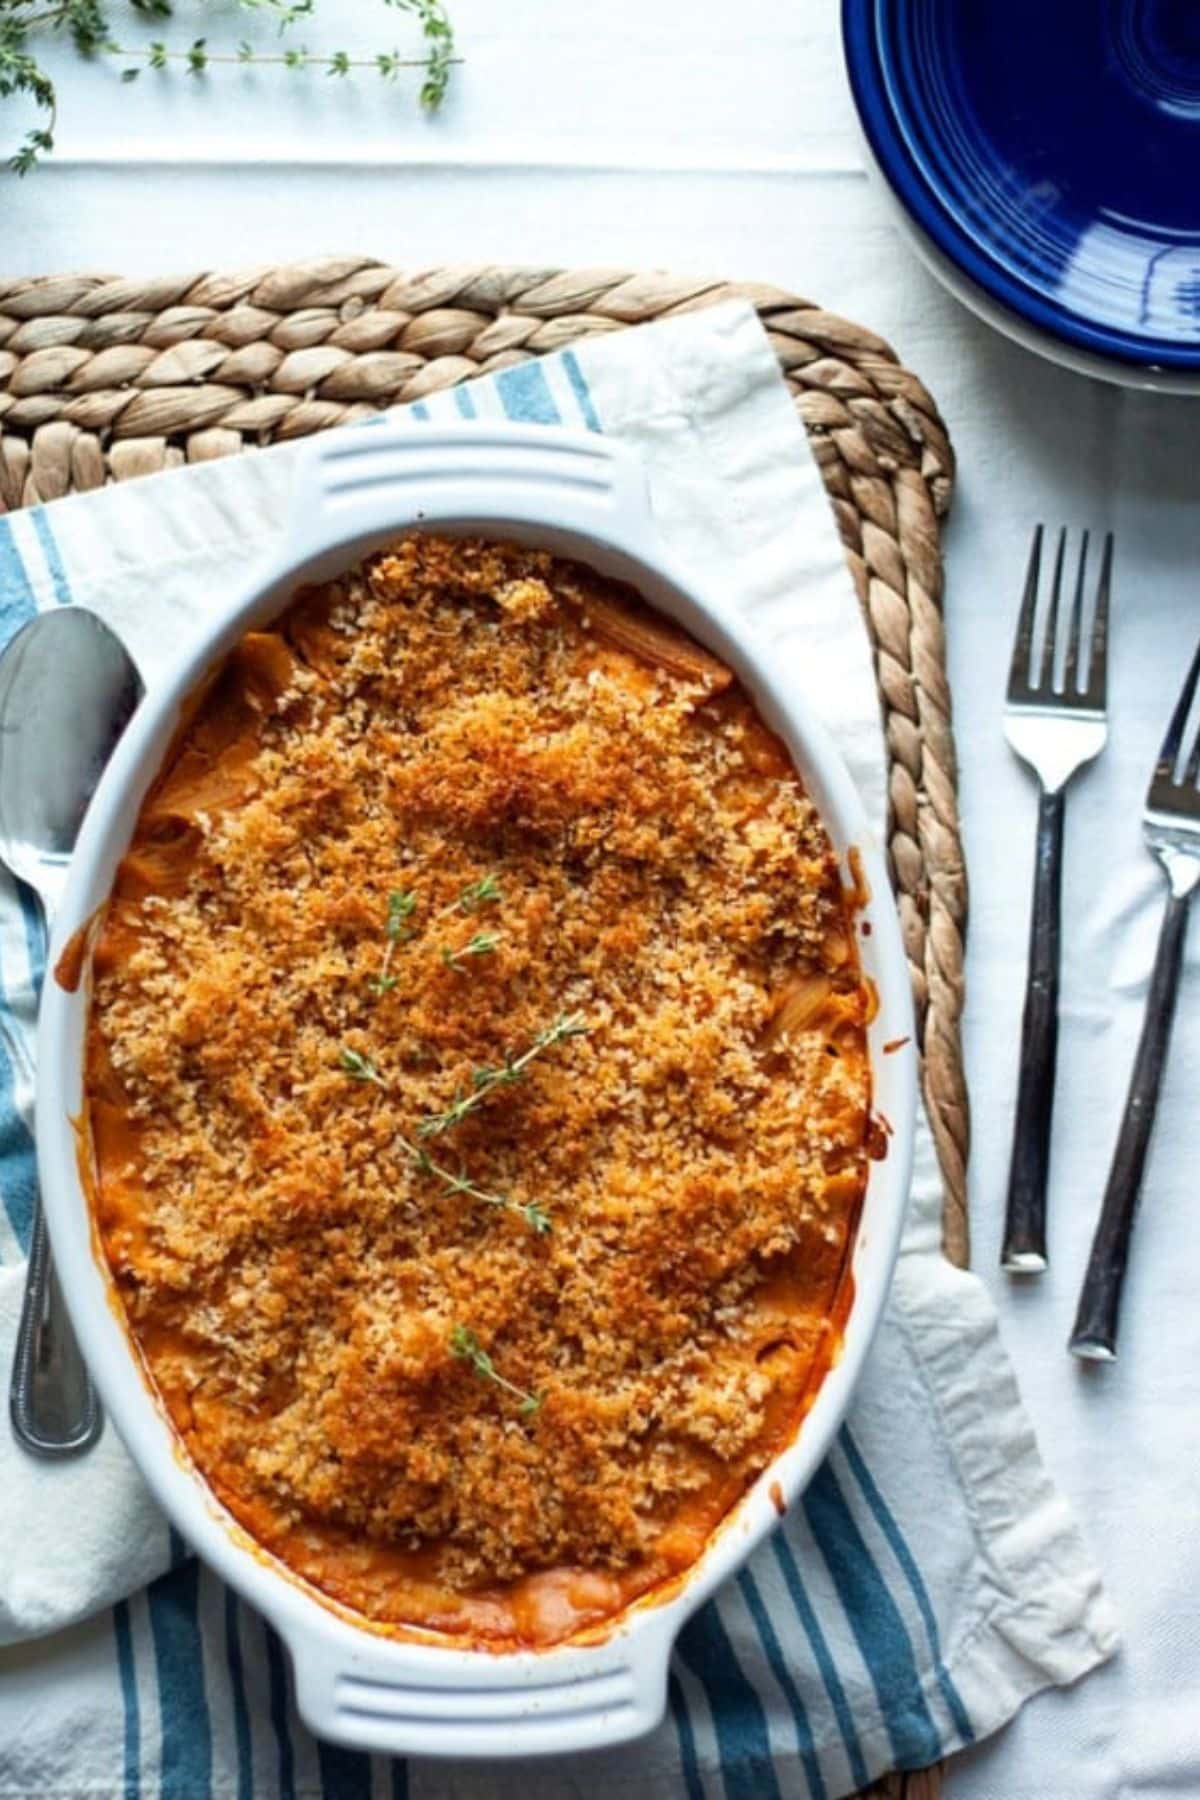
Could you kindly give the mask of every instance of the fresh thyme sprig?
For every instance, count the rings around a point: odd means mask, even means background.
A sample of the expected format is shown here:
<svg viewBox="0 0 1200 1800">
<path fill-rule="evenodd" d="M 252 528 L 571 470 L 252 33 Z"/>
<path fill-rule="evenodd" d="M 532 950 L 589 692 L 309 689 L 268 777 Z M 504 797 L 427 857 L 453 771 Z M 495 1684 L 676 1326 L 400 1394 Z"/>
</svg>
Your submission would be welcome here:
<svg viewBox="0 0 1200 1800">
<path fill-rule="evenodd" d="M 417 1137 L 424 1139 L 438 1136 L 454 1128 L 473 1111 L 498 1087 L 518 1082 L 529 1064 L 543 1051 L 561 1042 L 587 1033 L 590 1029 L 581 1013 L 563 1014 L 536 1036 L 528 1048 L 517 1057 L 507 1056 L 499 1067 L 480 1067 L 474 1071 L 471 1090 L 456 1097 L 449 1107 L 442 1112 L 425 1116 L 417 1126 Z"/>
<path fill-rule="evenodd" d="M 312 16 L 315 6 L 315 0 L 238 0 L 239 5 L 246 11 L 263 13 L 276 19 L 280 33 L 302 18 Z"/>
<path fill-rule="evenodd" d="M 476 1335 L 469 1327 L 457 1323 L 450 1334 L 449 1346 L 452 1356 L 469 1363 L 479 1378 L 492 1382 L 518 1400 L 521 1417 L 530 1417 L 538 1411 L 544 1400 L 543 1392 L 524 1390 L 512 1382 L 497 1370 L 489 1354 L 482 1348 Z"/>
<path fill-rule="evenodd" d="M 447 946 L 441 946 L 441 958 L 446 967 L 458 973 L 464 972 L 464 965 L 461 959 L 468 957 L 480 957 L 493 954 L 504 937 L 501 931 L 481 931 L 475 933 L 466 943 L 454 948 Z"/>
<path fill-rule="evenodd" d="M 396 944 L 408 941 L 416 935 L 416 929 L 409 922 L 417 907 L 417 896 L 410 891 L 402 890 L 390 893 L 385 928 L 387 940 L 380 972 L 369 984 L 378 996 L 392 991 L 399 981 L 391 971 Z M 498 878 L 490 872 L 461 889 L 455 899 L 433 916 L 432 924 L 455 914 L 476 914 L 485 906 L 501 904 L 502 894 Z M 494 952 L 503 935 L 500 931 L 477 931 L 466 944 L 458 947 L 441 946 L 441 957 L 446 966 L 460 973 L 465 971 L 461 958 L 485 956 Z"/>
<path fill-rule="evenodd" d="M 427 58 L 402 58 L 395 51 L 371 56 L 351 56 L 348 52 L 316 53 L 294 46 L 279 52 L 259 52 L 245 39 L 232 52 L 210 51 L 207 38 L 202 37 L 181 48 L 170 48 L 164 41 L 154 41 L 143 47 L 123 46 L 114 42 L 102 46 L 107 53 L 116 57 L 142 59 L 141 63 L 131 62 L 122 72 L 122 80 L 128 83 L 136 80 L 144 68 L 165 71 L 173 64 L 183 64 L 189 74 L 202 75 L 212 66 L 232 65 L 277 66 L 292 70 L 307 68 L 323 69 L 328 76 L 347 77 L 356 69 L 374 70 L 386 79 L 395 80 L 403 68 L 429 68 Z"/>
<path fill-rule="evenodd" d="M 537 1202 L 519 1203 L 504 1194 L 483 1188 L 476 1184 L 461 1170 L 456 1174 L 432 1158 L 429 1153 L 399 1134 L 397 1140 L 418 1172 L 436 1177 L 441 1181 L 447 1194 L 461 1194 L 493 1208 L 517 1213 L 535 1235 L 543 1235 L 552 1231 L 552 1221 L 544 1209 Z"/>
<path fill-rule="evenodd" d="M 438 920 L 457 912 L 476 914 L 486 905 L 500 905 L 502 894 L 497 877 L 491 871 L 477 881 L 464 887 L 454 901 L 437 915 Z M 465 972 L 461 958 L 486 956 L 493 953 L 504 936 L 500 930 L 475 932 L 468 942 L 458 947 L 442 946 L 440 953 L 446 967 L 458 973 Z"/>
<path fill-rule="evenodd" d="M 417 905 L 416 896 L 407 890 L 396 890 L 389 894 L 387 915 L 385 924 L 386 944 L 380 973 L 371 984 L 378 995 L 390 991 L 397 985 L 397 978 L 389 973 L 397 944 L 406 941 L 414 934 L 408 922 Z"/>
<path fill-rule="evenodd" d="M 383 0 L 390 9 L 411 15 L 420 27 L 424 54 L 410 57 L 391 50 L 356 57 L 343 49 L 322 55 L 294 45 L 275 52 L 260 52 L 246 41 L 229 50 L 211 49 L 205 35 L 177 48 L 160 39 L 143 46 L 124 46 L 113 38 L 108 0 L 0 0 L 0 99 L 24 93 L 44 117 L 25 137 L 8 163 L 17 174 L 25 174 L 53 147 L 57 120 L 57 96 L 53 80 L 36 60 L 31 33 L 67 35 L 79 54 L 87 58 L 102 56 L 124 60 L 123 81 L 134 82 L 145 68 L 164 70 L 179 64 L 195 77 L 217 64 L 279 65 L 294 70 L 318 66 L 334 77 L 346 77 L 356 70 L 370 70 L 386 81 L 396 81 L 400 71 L 411 67 L 424 71 L 419 100 L 426 109 L 436 109 L 446 93 L 452 68 L 460 61 L 444 0 Z M 236 0 L 242 9 L 275 18 L 281 34 L 314 13 L 316 0 Z M 171 21 L 176 11 L 172 0 L 128 0 L 131 11 L 142 20 Z"/>
<path fill-rule="evenodd" d="M 490 872 L 478 881 L 463 888 L 454 904 L 460 910 L 467 913 L 477 912 L 486 904 L 499 904 L 502 899 L 502 892 L 496 875 Z"/>
<path fill-rule="evenodd" d="M 39 155 L 52 149 L 57 122 L 57 97 L 54 85 L 27 47 L 27 33 L 32 26 L 45 23 L 66 24 L 81 54 L 91 54 L 90 39 L 84 36 L 84 20 L 73 21 L 69 16 L 52 20 L 46 15 L 31 15 L 21 0 L 0 11 L 0 99 L 24 93 L 45 116 L 42 124 L 28 131 L 9 163 L 10 168 L 22 176 L 35 165 Z"/>
<path fill-rule="evenodd" d="M 456 46 L 453 29 L 442 0 L 384 0 L 384 4 L 415 15 L 420 24 L 426 48 L 426 75 L 420 91 L 421 104 L 428 110 L 436 110 L 444 97 L 449 81 L 451 67 L 462 60 L 455 55 Z M 376 64 L 384 78 L 394 77 L 394 72 L 383 68 L 384 58 L 376 58 Z"/>
<path fill-rule="evenodd" d="M 447 1195 L 464 1195 L 490 1207 L 517 1214 L 536 1236 L 552 1231 L 552 1222 L 545 1209 L 535 1202 L 515 1202 L 507 1195 L 478 1185 L 462 1170 L 452 1171 L 402 1133 L 397 1133 L 395 1140 L 418 1173 L 439 1179 Z M 373 1084 L 386 1091 L 389 1083 L 370 1057 L 345 1046 L 339 1052 L 339 1067 L 354 1081 Z"/>
<path fill-rule="evenodd" d="M 342 1047 L 339 1056 L 339 1067 L 355 1081 L 374 1084 L 386 1090 L 387 1083 L 370 1057 L 365 1056 L 349 1047 Z"/>
</svg>

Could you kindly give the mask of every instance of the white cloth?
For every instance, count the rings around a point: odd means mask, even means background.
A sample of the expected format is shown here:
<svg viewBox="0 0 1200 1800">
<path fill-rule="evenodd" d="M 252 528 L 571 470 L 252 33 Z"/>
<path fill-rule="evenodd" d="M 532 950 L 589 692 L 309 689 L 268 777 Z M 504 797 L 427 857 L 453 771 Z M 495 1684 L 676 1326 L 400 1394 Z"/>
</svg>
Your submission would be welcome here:
<svg viewBox="0 0 1200 1800">
<path fill-rule="evenodd" d="M 833 1680 L 788 1646 L 782 1664 L 801 1685 L 819 1773 L 813 1791 L 840 1794 L 867 1773 L 993 1731 L 1031 1691 L 1084 1674 L 1114 1647 L 1113 1620 L 1064 1504 L 1044 1475 L 979 1282 L 946 1266 L 938 1249 L 941 1202 L 929 1133 L 922 1121 L 913 1200 L 892 1306 L 824 1484 L 782 1533 L 811 1587 Z M 567 423 L 586 418 L 638 450 L 647 463 L 655 512 L 668 542 L 755 616 L 825 710 L 881 834 L 886 777 L 870 653 L 823 486 L 761 329 L 749 307 L 738 304 L 579 347 L 574 371 L 546 364 L 545 399 Z M 150 683 L 166 669 L 236 569 L 273 542 L 283 519 L 296 450 L 283 448 L 70 500 L 0 522 L 0 602 L 46 608 L 68 598 L 91 607 L 122 631 Z M 0 1431 L 0 1473 L 6 1513 L 0 1545 L 0 1632 L 13 1639 L 89 1613 L 167 1565 L 172 1546 L 110 1435 L 100 1456 L 67 1470 L 28 1464 Z M 709 1667 L 699 1641 L 677 1665 L 700 1770 L 745 1779 L 720 1722 L 738 1696 L 722 1685 L 736 1670 L 755 1692 L 778 1769 L 805 1767 L 797 1708 L 785 1704 L 769 1641 L 796 1632 L 796 1612 L 770 1552 L 757 1558 L 750 1588 L 726 1591 L 716 1612 L 727 1650 Z M 473 384 L 479 413 L 528 411 L 517 372 Z M 8 1000 L 21 1026 L 20 919 L 10 909 L 4 934 Z M 637 1756 L 614 1759 L 613 1777 L 638 1792 Z M 419 416 L 454 416 L 460 402 L 448 395 L 417 409 Z M 658 1770 L 685 1779 L 679 1748 L 660 1751 Z M 84 1771 L 72 1759 L 55 1767 L 56 1785 L 71 1786 Z M 0 1293 L 11 1316 L 19 1270 L 8 1269 Z M 6 1724 L 0 1687 L 0 1741 L 20 1742 L 20 1728 Z M 426 1773 L 418 1791 L 440 1794 L 439 1778 Z M 839 1715 L 838 1692 L 853 1713 L 849 1734 Z M 56 1702 L 69 1716 L 73 1695 L 64 1686 Z M 171 1699 L 160 1667 L 158 1703 Z M 464 1775 L 452 1791 L 475 1791 Z"/>
</svg>

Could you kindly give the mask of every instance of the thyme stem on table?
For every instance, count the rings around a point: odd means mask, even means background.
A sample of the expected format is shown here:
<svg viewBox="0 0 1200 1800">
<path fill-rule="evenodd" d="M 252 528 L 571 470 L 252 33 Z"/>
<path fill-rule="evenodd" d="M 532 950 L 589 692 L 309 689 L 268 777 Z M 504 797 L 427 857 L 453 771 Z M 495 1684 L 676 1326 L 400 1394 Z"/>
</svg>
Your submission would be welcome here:
<svg viewBox="0 0 1200 1800">
<path fill-rule="evenodd" d="M 177 64 L 194 76 L 203 76 L 213 64 L 280 66 L 294 70 L 322 67 L 328 76 L 347 77 L 357 70 L 370 70 L 387 81 L 395 81 L 402 70 L 413 68 L 424 71 L 419 100 L 426 109 L 436 109 L 446 93 L 452 68 L 460 61 L 444 0 L 383 0 L 390 9 L 413 16 L 420 29 L 424 54 L 406 56 L 393 49 L 362 56 L 343 49 L 321 54 L 293 44 L 276 51 L 260 51 L 245 40 L 232 49 L 211 49 L 205 35 L 175 47 L 160 39 L 141 46 L 118 43 L 112 34 L 110 0 L 0 0 L 0 100 L 24 94 L 42 114 L 41 121 L 27 133 L 7 165 L 18 174 L 29 173 L 41 155 L 53 150 L 57 123 L 57 95 L 53 80 L 36 59 L 35 34 L 66 36 L 82 57 L 123 59 L 122 80 L 133 83 L 145 69 L 164 71 Z M 274 19 L 281 34 L 315 13 L 316 0 L 235 0 L 240 9 Z M 129 11 L 141 21 L 166 21 L 175 18 L 175 0 L 128 0 Z"/>
<path fill-rule="evenodd" d="M 330 76 L 348 76 L 354 69 L 373 69 L 391 79 L 402 69 L 427 67 L 425 58 L 402 58 L 392 53 L 370 56 L 352 56 L 346 52 L 315 53 L 299 46 L 275 53 L 258 52 L 244 39 L 233 52 L 210 51 L 206 39 L 200 37 L 184 48 L 172 49 L 159 40 L 142 47 L 126 46 L 114 42 L 104 45 L 105 52 L 117 58 L 143 59 L 145 68 L 163 71 L 173 64 L 185 64 L 189 73 L 200 75 L 211 66 L 233 65 L 276 66 L 294 70 L 310 67 L 321 68 Z M 142 68 L 132 61 L 122 72 L 122 80 L 132 81 L 140 75 Z"/>
</svg>

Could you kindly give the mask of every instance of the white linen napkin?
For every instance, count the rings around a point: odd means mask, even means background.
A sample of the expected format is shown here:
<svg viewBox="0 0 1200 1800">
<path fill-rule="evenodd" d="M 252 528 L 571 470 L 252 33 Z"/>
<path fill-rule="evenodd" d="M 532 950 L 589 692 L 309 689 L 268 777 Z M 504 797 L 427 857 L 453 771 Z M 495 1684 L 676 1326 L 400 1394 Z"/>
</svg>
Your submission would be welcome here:
<svg viewBox="0 0 1200 1800">
<path fill-rule="evenodd" d="M 1112 1613 L 1069 1514 L 1044 1472 L 982 1285 L 940 1256 L 941 1196 L 931 1136 L 921 1119 L 911 1211 L 891 1302 L 846 1426 L 810 1492 L 744 1572 L 685 1629 L 675 1661 L 668 1721 L 642 1747 L 506 1771 L 411 1765 L 411 1792 L 427 1795 L 594 1793 L 601 1782 L 625 1792 L 810 1792 L 830 1800 L 893 1766 L 918 1766 L 998 1728 L 1033 1691 L 1078 1678 L 1114 1650 Z M 675 552 L 752 613 L 827 717 L 882 838 L 887 769 L 870 651 L 824 487 L 757 316 L 740 303 L 630 331 L 504 371 L 405 410 L 413 422 L 474 414 L 578 425 L 614 435 L 645 458 L 656 519 Z M 71 601 L 89 606 L 123 634 L 149 683 L 161 678 L 245 565 L 274 545 L 285 517 L 296 451 L 284 446 L 0 517 L 0 639 L 34 611 Z M 151 1604 L 141 1654 L 125 1608 L 108 1627 L 65 1638 L 58 1683 L 53 1644 L 39 1648 L 36 1715 L 0 1681 L 0 1741 L 11 1793 L 125 1780 L 143 1752 L 167 1793 L 166 1745 L 201 1733 L 210 1781 L 240 1779 L 265 1732 L 289 1733 L 289 1769 L 328 1760 L 274 1704 L 257 1703 L 246 1669 L 249 1624 L 220 1619 L 207 1571 L 178 1596 L 201 1660 L 200 1700 L 162 1649 Z M 177 1546 L 110 1428 L 92 1456 L 60 1467 L 34 1464 L 17 1451 L 6 1423 L 0 1429 L 0 1644 L 51 1632 L 102 1609 L 168 1568 Z M 30 1185 L 29 1070 L 16 1067 L 0 1089 L 0 1360 L 6 1368 L 18 1306 Z M 32 1067 L 33 970 L 25 919 L 11 884 L 0 887 L 0 998 Z M 80 1738 L 65 1722 L 92 1705 L 100 1721 Z M 254 1793 L 281 1792 L 279 1770 L 254 1779 Z M 0 1670 L 21 1671 L 18 1649 L 0 1656 Z"/>
</svg>

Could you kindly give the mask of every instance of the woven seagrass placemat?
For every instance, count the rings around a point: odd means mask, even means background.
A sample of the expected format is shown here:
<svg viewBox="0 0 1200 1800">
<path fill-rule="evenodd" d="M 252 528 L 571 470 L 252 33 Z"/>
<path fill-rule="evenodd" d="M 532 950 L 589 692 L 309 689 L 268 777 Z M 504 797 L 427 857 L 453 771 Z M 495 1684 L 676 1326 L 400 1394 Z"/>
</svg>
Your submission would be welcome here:
<svg viewBox="0 0 1200 1800">
<path fill-rule="evenodd" d="M 955 463 L 945 428 L 927 390 L 878 336 L 785 291 L 766 286 L 607 270 L 556 270 L 471 264 L 407 273 L 365 258 L 329 258 L 290 266 L 139 280 L 90 275 L 0 280 L 0 512 L 360 420 L 378 410 L 590 337 L 739 296 L 754 303 L 763 321 L 824 476 L 873 644 L 890 761 L 890 860 L 916 996 L 924 1089 L 945 1183 L 944 1244 L 952 1261 L 967 1261 L 966 1171 L 968 1114 L 960 1041 L 966 897 L 942 622 L 939 523 L 950 503 Z M 870 1793 L 933 1800 L 939 1785 L 935 1770 L 880 1782 Z"/>
</svg>

